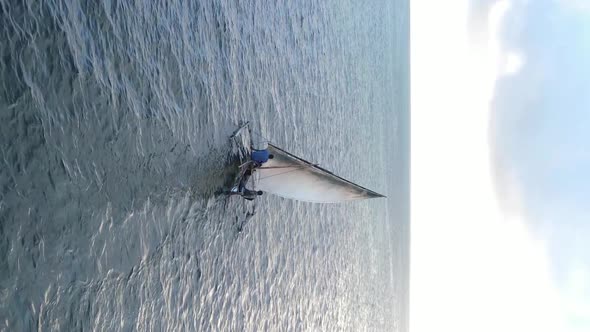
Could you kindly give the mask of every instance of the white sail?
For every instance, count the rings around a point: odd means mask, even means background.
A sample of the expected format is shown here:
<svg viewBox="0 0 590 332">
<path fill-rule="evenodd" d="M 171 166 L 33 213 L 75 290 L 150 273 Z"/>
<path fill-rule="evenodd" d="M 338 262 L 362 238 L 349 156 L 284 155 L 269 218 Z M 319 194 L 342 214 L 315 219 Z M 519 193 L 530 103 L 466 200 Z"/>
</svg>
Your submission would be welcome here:
<svg viewBox="0 0 590 332">
<path fill-rule="evenodd" d="M 268 151 L 275 156 L 254 172 L 255 189 L 278 195 L 282 197 L 304 201 L 320 203 L 332 203 L 380 197 L 384 196 L 340 177 L 318 166 L 312 164 L 292 154 L 273 145 L 269 144 Z"/>
</svg>

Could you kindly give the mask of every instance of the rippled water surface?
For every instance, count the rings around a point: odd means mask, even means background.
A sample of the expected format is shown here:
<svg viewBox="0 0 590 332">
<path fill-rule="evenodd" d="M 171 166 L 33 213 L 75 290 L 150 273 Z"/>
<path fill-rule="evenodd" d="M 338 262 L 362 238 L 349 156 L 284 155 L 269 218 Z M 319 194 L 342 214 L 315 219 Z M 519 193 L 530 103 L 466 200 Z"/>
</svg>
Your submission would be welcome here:
<svg viewBox="0 0 590 332">
<path fill-rule="evenodd" d="M 55 330 L 151 331 L 363 330 L 407 331 L 408 225 L 408 4 L 400 1 L 45 1 L 0 0 L 0 331 Z M 237 234 L 236 222 L 243 214 L 244 203 L 237 198 L 225 199 L 214 194 L 223 184 L 232 155 L 227 137 L 238 123 L 249 119 L 257 132 L 282 147 L 358 183 L 385 194 L 388 198 L 336 205 L 316 205 L 264 195 L 258 204 L 257 215 Z"/>
</svg>

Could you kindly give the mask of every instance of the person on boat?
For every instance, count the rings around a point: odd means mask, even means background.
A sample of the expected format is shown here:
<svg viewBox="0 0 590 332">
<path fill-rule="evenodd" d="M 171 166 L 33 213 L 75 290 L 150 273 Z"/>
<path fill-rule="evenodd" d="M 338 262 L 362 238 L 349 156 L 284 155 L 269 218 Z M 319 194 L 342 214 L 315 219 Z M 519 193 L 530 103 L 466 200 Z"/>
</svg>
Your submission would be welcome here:
<svg viewBox="0 0 590 332">
<path fill-rule="evenodd" d="M 260 196 L 264 193 L 261 191 L 257 191 L 246 188 L 246 185 L 248 181 L 252 174 L 252 170 L 248 168 L 244 173 L 237 187 L 228 194 L 231 195 L 239 195 L 243 198 L 247 200 L 253 200 L 258 196 Z"/>
<path fill-rule="evenodd" d="M 242 187 L 241 191 L 237 189 L 237 188 L 227 193 L 227 195 L 239 195 L 243 198 L 247 200 L 253 200 L 258 196 L 259 196 L 263 195 L 263 191 L 257 191 L 248 189 L 244 187 L 243 189 Z"/>
<path fill-rule="evenodd" d="M 253 200 L 258 196 L 264 195 L 262 191 L 257 191 L 251 190 L 244 188 L 244 189 L 241 193 L 242 198 L 243 198 L 247 200 Z"/>
<path fill-rule="evenodd" d="M 274 155 L 270 154 L 270 152 L 266 149 L 261 150 L 253 149 L 252 148 L 251 157 L 252 162 L 253 160 L 254 166 L 255 168 L 260 166 L 265 163 L 269 160 L 274 158 Z"/>
</svg>

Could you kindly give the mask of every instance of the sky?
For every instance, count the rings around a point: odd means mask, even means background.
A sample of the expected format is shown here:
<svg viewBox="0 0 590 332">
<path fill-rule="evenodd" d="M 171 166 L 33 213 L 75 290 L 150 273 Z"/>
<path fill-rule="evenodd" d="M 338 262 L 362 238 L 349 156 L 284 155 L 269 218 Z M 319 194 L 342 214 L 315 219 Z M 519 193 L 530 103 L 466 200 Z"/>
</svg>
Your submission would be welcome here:
<svg viewBox="0 0 590 332">
<path fill-rule="evenodd" d="M 566 0 L 488 0 L 438 1 L 412 0 L 411 5 L 411 70 L 412 144 L 411 206 L 412 222 L 410 287 L 410 331 L 590 331 L 590 240 L 590 175 L 590 66 L 590 1 Z"/>
</svg>

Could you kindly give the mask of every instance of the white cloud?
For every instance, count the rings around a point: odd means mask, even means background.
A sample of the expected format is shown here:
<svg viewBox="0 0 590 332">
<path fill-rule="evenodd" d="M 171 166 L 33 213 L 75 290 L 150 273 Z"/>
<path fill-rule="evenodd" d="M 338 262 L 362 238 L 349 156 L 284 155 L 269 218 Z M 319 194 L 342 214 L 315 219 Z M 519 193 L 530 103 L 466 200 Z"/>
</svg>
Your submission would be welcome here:
<svg viewBox="0 0 590 332">
<path fill-rule="evenodd" d="M 498 60 L 498 76 L 512 76 L 497 83 L 493 104 L 494 162 L 497 183 L 505 212 L 518 210 L 534 239 L 543 239 L 548 275 L 547 284 L 552 286 L 555 303 L 559 303 L 560 331 L 586 331 L 590 329 L 590 291 L 588 287 L 590 261 L 585 238 L 589 231 L 578 220 L 585 212 L 584 193 L 590 194 L 583 186 L 588 180 L 576 170 L 587 166 L 589 154 L 585 151 L 580 152 L 578 143 L 590 138 L 579 126 L 588 123 L 586 112 L 589 101 L 583 91 L 576 93 L 576 89 L 584 84 L 588 71 L 586 37 L 576 34 L 590 24 L 583 24 L 590 8 L 589 1 L 514 1 L 511 11 L 507 12 L 511 18 L 509 24 L 500 22 L 495 29 L 504 35 L 492 43 Z"/>
<path fill-rule="evenodd" d="M 487 20 L 490 31 L 484 35 L 491 37 L 486 43 L 471 43 L 467 24 L 468 3 L 464 1 L 436 2 L 417 0 L 412 2 L 411 32 L 412 48 L 412 151 L 411 208 L 412 212 L 410 327 L 412 331 L 562 331 L 563 315 L 559 306 L 559 296 L 553 284 L 545 243 L 534 237 L 522 219 L 518 193 L 513 198 L 514 208 L 510 218 L 499 210 L 492 174 L 489 128 L 490 106 L 496 81 L 500 76 L 517 73 L 525 63 L 525 57 L 516 52 L 505 55 L 497 38 L 497 28 L 510 7 L 510 1 L 499 1 L 491 8 L 492 16 Z"/>
<path fill-rule="evenodd" d="M 502 66 L 502 70 L 501 72 L 503 76 L 512 75 L 516 74 L 521 69 L 525 62 L 524 56 L 516 52 L 510 52 L 505 54 L 502 62 L 501 68 Z"/>
<path fill-rule="evenodd" d="M 586 0 L 560 0 L 562 5 L 567 8 L 578 11 L 585 11 L 590 12 L 590 1 Z"/>
</svg>

